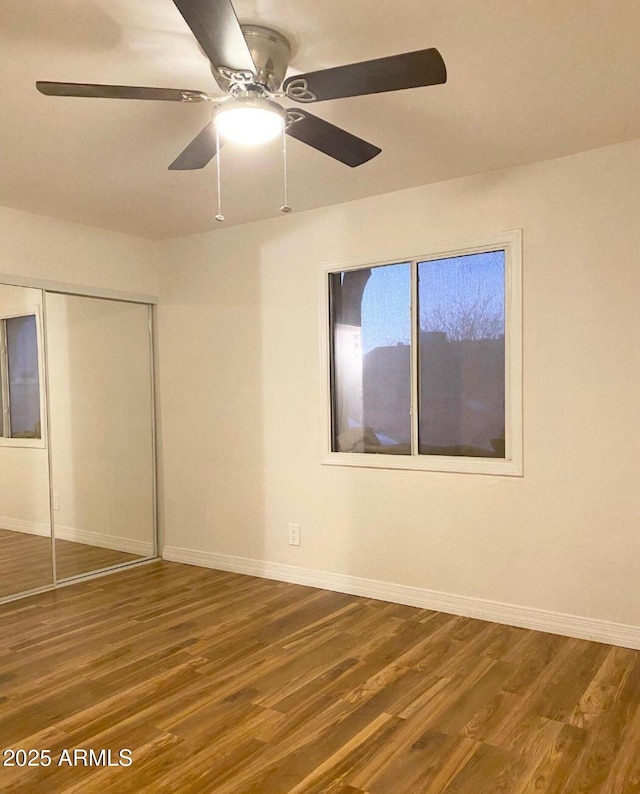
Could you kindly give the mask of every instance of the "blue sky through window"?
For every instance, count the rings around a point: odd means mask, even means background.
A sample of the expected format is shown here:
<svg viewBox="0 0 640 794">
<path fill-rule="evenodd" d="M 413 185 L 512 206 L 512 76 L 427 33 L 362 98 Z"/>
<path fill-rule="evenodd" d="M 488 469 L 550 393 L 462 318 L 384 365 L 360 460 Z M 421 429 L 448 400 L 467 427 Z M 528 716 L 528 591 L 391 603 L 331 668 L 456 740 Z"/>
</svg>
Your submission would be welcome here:
<svg viewBox="0 0 640 794">
<path fill-rule="evenodd" d="M 454 318 L 473 308 L 482 307 L 495 318 L 494 327 L 501 326 L 500 330 L 504 334 L 504 293 L 505 259 L 504 250 L 428 261 L 419 264 L 419 299 L 421 326 L 431 330 L 439 330 L 437 318 L 443 315 Z M 411 285 L 410 266 L 407 262 L 392 265 L 375 267 L 364 291 L 362 302 L 362 344 L 365 355 L 374 348 L 398 344 L 409 344 L 411 333 L 410 307 Z"/>
<path fill-rule="evenodd" d="M 378 347 L 394 345 L 400 343 L 409 344 L 411 333 L 410 303 L 411 297 L 411 269 L 409 263 L 403 263 L 372 268 L 372 274 L 366 285 L 362 300 L 362 348 L 364 354 Z"/>
</svg>

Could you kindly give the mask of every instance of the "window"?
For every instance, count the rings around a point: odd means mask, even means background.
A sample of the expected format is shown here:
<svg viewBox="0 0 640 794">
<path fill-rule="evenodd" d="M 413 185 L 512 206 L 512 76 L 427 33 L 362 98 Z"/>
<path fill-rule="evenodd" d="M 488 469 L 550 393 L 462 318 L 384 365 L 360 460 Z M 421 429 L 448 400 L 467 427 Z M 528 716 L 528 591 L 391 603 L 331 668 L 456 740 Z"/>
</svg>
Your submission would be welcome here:
<svg viewBox="0 0 640 794">
<path fill-rule="evenodd" d="M 36 315 L 31 314 L 22 316 L 10 317 L 0 319 L 0 401 L 2 408 L 0 419 L 0 437 L 12 439 L 41 439 L 41 407 Z"/>
<path fill-rule="evenodd" d="M 521 475 L 520 232 L 512 232 L 488 241 L 437 253 L 382 263 L 325 268 L 328 310 L 327 379 L 329 400 L 328 463 Z"/>
</svg>

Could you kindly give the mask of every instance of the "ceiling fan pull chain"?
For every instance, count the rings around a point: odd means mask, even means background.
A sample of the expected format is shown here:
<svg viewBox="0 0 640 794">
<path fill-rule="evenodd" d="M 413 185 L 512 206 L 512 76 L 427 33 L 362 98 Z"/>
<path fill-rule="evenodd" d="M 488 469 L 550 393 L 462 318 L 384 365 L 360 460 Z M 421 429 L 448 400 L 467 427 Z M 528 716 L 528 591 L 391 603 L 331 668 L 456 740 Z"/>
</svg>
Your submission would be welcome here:
<svg viewBox="0 0 640 794">
<path fill-rule="evenodd" d="M 291 207 L 288 203 L 288 179 L 287 160 L 286 129 L 286 125 L 284 125 L 282 133 L 282 143 L 283 165 L 283 184 L 284 202 L 280 209 L 281 212 L 288 213 L 292 211 Z"/>
<path fill-rule="evenodd" d="M 217 196 L 218 212 L 215 217 L 217 221 L 222 222 L 226 219 L 222 213 L 221 184 L 221 151 L 218 125 L 214 123 L 216 139 L 216 145 L 217 155 L 216 159 L 217 181 Z"/>
</svg>

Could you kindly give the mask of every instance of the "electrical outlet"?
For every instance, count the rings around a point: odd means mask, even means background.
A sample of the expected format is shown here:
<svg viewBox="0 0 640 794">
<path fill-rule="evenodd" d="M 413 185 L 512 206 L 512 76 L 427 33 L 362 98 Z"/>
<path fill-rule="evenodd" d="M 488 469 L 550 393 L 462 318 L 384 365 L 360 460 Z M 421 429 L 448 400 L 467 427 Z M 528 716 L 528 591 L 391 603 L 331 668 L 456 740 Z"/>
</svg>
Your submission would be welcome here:
<svg viewBox="0 0 640 794">
<path fill-rule="evenodd" d="M 60 510 L 60 502 L 59 495 L 55 493 L 53 495 L 53 509 L 56 510 Z"/>
<path fill-rule="evenodd" d="M 294 523 L 290 523 L 288 526 L 289 545 L 300 546 L 300 528 L 299 524 Z"/>
</svg>

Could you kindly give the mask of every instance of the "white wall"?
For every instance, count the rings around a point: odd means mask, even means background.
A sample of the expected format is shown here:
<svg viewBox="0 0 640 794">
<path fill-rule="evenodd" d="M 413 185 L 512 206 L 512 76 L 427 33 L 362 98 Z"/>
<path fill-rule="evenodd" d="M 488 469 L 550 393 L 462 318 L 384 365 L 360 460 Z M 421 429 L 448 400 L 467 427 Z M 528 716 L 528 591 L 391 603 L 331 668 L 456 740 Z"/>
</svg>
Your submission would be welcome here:
<svg viewBox="0 0 640 794">
<path fill-rule="evenodd" d="M 0 273 L 78 285 L 153 295 L 157 293 L 157 277 L 156 270 L 157 244 L 152 241 L 12 209 L 0 206 Z"/>
<path fill-rule="evenodd" d="M 453 181 L 198 236 L 157 243 L 0 207 L 0 273 L 133 292 L 156 293 L 155 261 L 161 254 L 159 348 L 166 544 L 173 547 L 271 561 L 640 626 L 640 604 L 636 591 L 640 555 L 638 467 L 640 378 L 637 365 L 640 342 L 637 308 L 640 291 L 638 207 L 640 203 L 640 141 L 552 161 Z M 524 235 L 524 387 L 525 477 L 519 478 L 323 467 L 320 462 L 321 419 L 318 296 L 318 262 L 370 255 L 373 259 L 414 248 L 430 248 L 452 240 L 521 227 Z M 286 525 L 290 520 L 302 524 L 302 547 L 287 546 Z"/>
<path fill-rule="evenodd" d="M 263 560 L 640 626 L 639 442 L 640 252 L 640 140 L 557 160 L 447 182 L 263 222 L 165 242 L 160 282 L 159 342 L 166 546 Z M 412 249 L 428 251 L 450 241 L 522 227 L 524 244 L 524 430 L 525 474 L 524 478 L 330 467 L 321 465 L 321 414 L 318 288 L 319 262 L 368 255 L 374 260 Z M 287 522 L 302 525 L 302 547 L 287 546 Z"/>
</svg>

